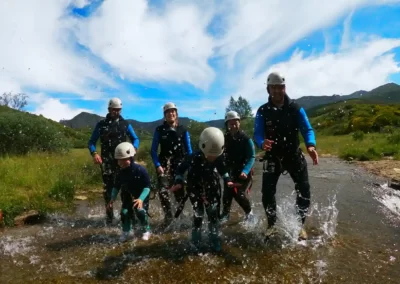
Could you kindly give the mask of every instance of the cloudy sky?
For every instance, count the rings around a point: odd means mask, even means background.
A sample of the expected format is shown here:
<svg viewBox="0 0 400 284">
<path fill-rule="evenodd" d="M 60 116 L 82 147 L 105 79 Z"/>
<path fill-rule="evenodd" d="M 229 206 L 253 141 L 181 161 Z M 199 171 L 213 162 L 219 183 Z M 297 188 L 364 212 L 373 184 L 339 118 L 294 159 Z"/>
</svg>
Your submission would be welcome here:
<svg viewBox="0 0 400 284">
<path fill-rule="evenodd" d="M 388 82 L 400 83 L 400 0 L 201 0 L 91 0 L 0 0 L 0 92 L 24 92 L 29 95 L 28 111 L 56 120 L 70 119 L 82 111 L 105 115 L 107 111 L 107 101 L 116 95 L 124 101 L 123 116 L 141 121 L 152 121 L 162 117 L 162 105 L 170 100 L 178 104 L 180 116 L 186 116 L 202 121 L 222 118 L 229 98 L 241 95 L 249 100 L 254 110 L 266 101 L 265 80 L 268 73 L 273 70 L 281 71 L 287 78 L 287 92 L 293 98 L 309 95 L 347 94 L 361 89 L 368 90 Z"/>
</svg>

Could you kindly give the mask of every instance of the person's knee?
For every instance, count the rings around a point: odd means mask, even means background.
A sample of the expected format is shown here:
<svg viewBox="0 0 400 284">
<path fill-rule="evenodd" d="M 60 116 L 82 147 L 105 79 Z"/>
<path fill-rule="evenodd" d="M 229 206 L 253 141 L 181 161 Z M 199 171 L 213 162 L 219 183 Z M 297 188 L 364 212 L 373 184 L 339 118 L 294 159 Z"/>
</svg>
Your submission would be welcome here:
<svg viewBox="0 0 400 284">
<path fill-rule="evenodd" d="M 135 212 L 139 219 L 140 218 L 142 219 L 145 218 L 147 213 L 145 209 L 143 208 L 139 209 L 135 209 Z"/>
<path fill-rule="evenodd" d="M 194 227 L 196 228 L 200 228 L 202 226 L 203 216 L 195 216 L 194 219 Z"/>
<path fill-rule="evenodd" d="M 130 213 L 128 209 L 124 208 L 122 208 L 121 211 L 121 221 L 123 222 L 127 221 L 130 217 Z"/>
<path fill-rule="evenodd" d="M 183 188 L 181 188 L 181 189 L 175 192 L 174 193 L 175 199 L 178 203 L 179 202 L 184 198 L 185 192 Z"/>
<path fill-rule="evenodd" d="M 263 191 L 262 194 L 262 200 L 263 204 L 271 204 L 275 202 L 275 193 L 271 191 Z"/>
<path fill-rule="evenodd" d="M 310 191 L 310 185 L 308 181 L 301 181 L 296 184 L 296 189 L 300 197 L 304 199 L 310 199 L 311 194 Z"/>
</svg>

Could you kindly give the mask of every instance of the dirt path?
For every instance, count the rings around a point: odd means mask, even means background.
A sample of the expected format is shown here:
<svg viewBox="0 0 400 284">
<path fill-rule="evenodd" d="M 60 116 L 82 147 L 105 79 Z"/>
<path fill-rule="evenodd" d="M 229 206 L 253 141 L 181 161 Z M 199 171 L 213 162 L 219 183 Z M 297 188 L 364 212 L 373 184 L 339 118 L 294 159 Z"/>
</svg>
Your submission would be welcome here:
<svg viewBox="0 0 400 284">
<path fill-rule="evenodd" d="M 395 180 L 400 181 L 400 161 L 396 160 L 381 160 L 377 161 L 370 161 L 360 162 L 358 161 L 354 163 L 358 166 L 361 167 L 367 171 L 374 174 L 391 180 Z"/>
</svg>

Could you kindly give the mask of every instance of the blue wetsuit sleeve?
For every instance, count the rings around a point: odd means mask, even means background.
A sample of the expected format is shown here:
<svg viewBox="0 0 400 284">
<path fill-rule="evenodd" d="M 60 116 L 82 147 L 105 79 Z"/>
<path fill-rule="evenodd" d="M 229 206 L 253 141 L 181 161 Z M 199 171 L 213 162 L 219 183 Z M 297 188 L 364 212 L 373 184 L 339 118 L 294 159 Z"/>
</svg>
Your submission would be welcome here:
<svg viewBox="0 0 400 284">
<path fill-rule="evenodd" d="M 156 130 L 155 130 L 152 141 L 151 151 L 151 155 L 154 165 L 156 168 L 160 166 L 161 165 L 159 161 L 157 151 L 158 153 L 159 139 L 159 132 Z"/>
<path fill-rule="evenodd" d="M 97 139 L 98 141 L 100 135 L 99 128 L 99 123 L 97 123 L 88 142 L 88 147 L 91 155 L 92 154 L 96 151 L 96 147 Z"/>
<path fill-rule="evenodd" d="M 248 143 L 246 147 L 246 161 L 247 161 L 243 169 L 243 171 L 247 176 L 254 164 L 255 160 L 255 147 L 253 142 L 252 139 L 248 139 Z"/>
<path fill-rule="evenodd" d="M 187 130 L 184 137 L 185 137 L 185 142 L 184 144 L 187 155 L 191 155 L 192 153 L 191 141 L 189 132 Z"/>
<path fill-rule="evenodd" d="M 142 201 L 146 199 L 150 192 L 150 188 L 146 187 L 145 187 L 142 192 L 138 199 L 142 200 Z"/>
<path fill-rule="evenodd" d="M 264 141 L 264 117 L 262 113 L 262 108 L 259 108 L 256 114 L 256 116 L 254 124 L 255 124 L 254 129 L 254 139 L 257 146 L 261 149 L 262 149 L 262 145 Z"/>
<path fill-rule="evenodd" d="M 148 173 L 144 167 L 140 167 L 141 179 L 141 184 L 143 185 L 143 189 L 141 195 L 140 193 L 139 199 L 143 201 L 148 195 L 150 191 L 151 184 L 150 183 L 150 178 Z"/>
<path fill-rule="evenodd" d="M 133 129 L 133 128 L 131 124 L 129 124 L 127 130 L 127 134 L 136 150 L 138 150 L 140 142 L 138 137 Z"/>
<path fill-rule="evenodd" d="M 298 119 L 299 117 L 299 125 L 300 131 L 304 139 L 306 146 L 307 147 L 314 146 L 315 148 L 316 144 L 315 133 L 310 123 L 306 113 L 304 109 L 300 107 Z"/>
</svg>

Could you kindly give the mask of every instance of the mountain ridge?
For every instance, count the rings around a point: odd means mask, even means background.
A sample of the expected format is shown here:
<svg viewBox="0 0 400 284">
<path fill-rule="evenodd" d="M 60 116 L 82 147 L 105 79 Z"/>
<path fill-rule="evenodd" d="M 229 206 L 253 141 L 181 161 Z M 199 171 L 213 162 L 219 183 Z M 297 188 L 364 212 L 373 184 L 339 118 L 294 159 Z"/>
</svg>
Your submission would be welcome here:
<svg viewBox="0 0 400 284">
<path fill-rule="evenodd" d="M 339 95 L 335 94 L 330 96 L 304 96 L 294 100 L 307 111 L 311 109 L 311 115 L 320 107 L 325 107 L 329 105 L 349 100 L 359 100 L 365 103 L 374 103 L 395 104 L 400 103 L 400 85 L 393 83 L 388 83 L 377 87 L 369 91 L 359 90 L 347 95 Z M 97 122 L 105 118 L 99 115 L 85 112 L 82 112 L 69 120 L 61 120 L 60 123 L 75 129 L 88 128 L 94 128 Z M 149 122 L 143 122 L 133 119 L 128 119 L 124 118 L 131 123 L 133 128 L 140 133 L 152 134 L 157 126 L 163 123 L 163 119 L 161 119 Z M 224 119 L 218 119 L 202 122 L 207 125 L 222 128 L 224 125 Z M 179 120 L 182 125 L 188 126 L 191 121 L 197 121 L 188 117 L 179 117 Z"/>
</svg>

